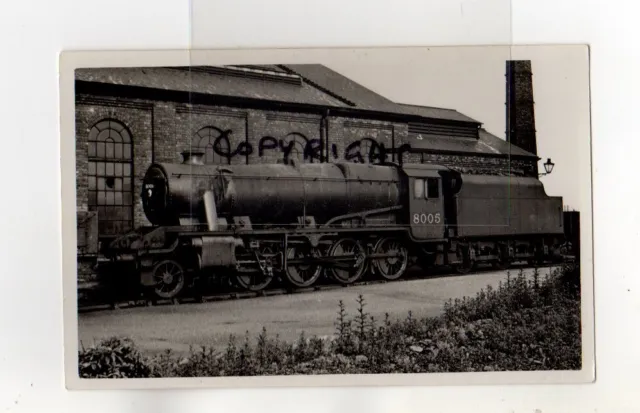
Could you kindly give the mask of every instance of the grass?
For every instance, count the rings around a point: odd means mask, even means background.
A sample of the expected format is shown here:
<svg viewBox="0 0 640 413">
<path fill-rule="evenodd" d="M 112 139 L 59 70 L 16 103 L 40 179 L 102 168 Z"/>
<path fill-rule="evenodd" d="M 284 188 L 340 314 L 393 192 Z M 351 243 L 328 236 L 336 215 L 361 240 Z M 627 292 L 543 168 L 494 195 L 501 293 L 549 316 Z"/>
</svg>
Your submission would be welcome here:
<svg viewBox="0 0 640 413">
<path fill-rule="evenodd" d="M 389 313 L 381 320 L 377 320 L 367 313 L 366 297 L 359 296 L 357 313 L 352 317 L 346 312 L 344 303 L 339 301 L 335 323 L 335 334 L 329 338 L 307 337 L 303 331 L 295 342 L 285 342 L 277 336 L 270 336 L 265 328 L 256 338 L 230 336 L 225 350 L 218 352 L 209 347 L 192 348 L 187 356 L 181 357 L 169 351 L 158 356 L 145 357 L 136 348 L 135 344 L 126 338 L 110 338 L 93 347 L 80 349 L 79 358 L 79 373 L 82 378 L 113 377 L 203 377 L 269 375 L 453 372 L 492 371 L 563 370 L 581 369 L 580 295 L 578 269 L 571 272 L 559 270 L 541 279 L 536 270 L 532 279 L 527 279 L 522 272 L 493 289 L 489 286 L 474 297 L 448 301 L 441 316 L 417 319 L 410 311 L 404 319 L 391 320 Z"/>
</svg>

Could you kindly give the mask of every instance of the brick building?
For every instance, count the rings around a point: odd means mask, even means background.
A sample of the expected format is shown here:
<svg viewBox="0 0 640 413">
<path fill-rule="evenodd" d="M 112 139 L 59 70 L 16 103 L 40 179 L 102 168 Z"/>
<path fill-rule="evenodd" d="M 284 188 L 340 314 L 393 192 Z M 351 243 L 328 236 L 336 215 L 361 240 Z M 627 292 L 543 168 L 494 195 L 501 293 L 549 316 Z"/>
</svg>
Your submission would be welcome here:
<svg viewBox="0 0 640 413">
<path fill-rule="evenodd" d="M 77 199 L 79 234 L 79 255 L 95 253 L 95 233 L 86 228 L 97 229 L 100 237 L 111 237 L 147 223 L 140 201 L 141 179 L 151 162 L 180 162 L 182 151 L 192 148 L 204 150 L 207 163 L 230 164 L 288 162 L 331 162 L 342 160 L 357 162 L 435 162 L 467 173 L 492 174 L 536 175 L 537 156 L 491 134 L 482 128 L 479 122 L 454 110 L 395 103 L 322 65 L 280 65 L 173 68 L 128 68 L 82 69 L 76 71 L 76 131 Z M 515 133 L 510 133 L 510 142 L 518 142 Z M 97 211 L 97 224 L 86 217 L 95 216 Z"/>
</svg>

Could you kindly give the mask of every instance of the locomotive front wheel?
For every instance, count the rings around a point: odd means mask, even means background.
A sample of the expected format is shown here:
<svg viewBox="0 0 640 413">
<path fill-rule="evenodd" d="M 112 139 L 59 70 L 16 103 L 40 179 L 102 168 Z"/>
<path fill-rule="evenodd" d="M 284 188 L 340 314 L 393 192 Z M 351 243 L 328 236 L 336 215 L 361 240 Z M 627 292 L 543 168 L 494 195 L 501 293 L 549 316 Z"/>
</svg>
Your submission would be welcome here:
<svg viewBox="0 0 640 413">
<path fill-rule="evenodd" d="M 285 269 L 284 274 L 287 282 L 288 282 L 295 287 L 302 288 L 309 287 L 315 283 L 322 273 L 322 266 L 318 264 L 300 263 L 295 264 L 289 264 Z M 319 256 L 319 252 L 315 249 L 308 248 L 307 246 L 294 246 L 287 249 L 287 260 L 302 260 Z"/>
<path fill-rule="evenodd" d="M 171 260 L 165 260 L 156 265 L 153 271 L 153 276 L 156 283 L 153 288 L 153 290 L 156 296 L 162 299 L 170 299 L 176 297 L 182 290 L 185 284 L 185 273 L 182 267 L 178 262 Z"/>
<path fill-rule="evenodd" d="M 239 273 L 235 278 L 236 283 L 242 288 L 246 290 L 254 292 L 258 292 L 263 290 L 269 286 L 273 280 L 273 276 L 264 275 L 260 272 L 249 272 L 245 273 Z"/>
<path fill-rule="evenodd" d="M 387 257 L 373 259 L 373 263 L 374 267 L 379 274 L 385 279 L 390 280 L 397 280 L 404 274 L 408 266 L 408 250 L 398 239 L 392 238 L 383 238 L 377 242 L 374 248 L 374 254 L 387 255 Z"/>
<path fill-rule="evenodd" d="M 331 274 L 336 281 L 342 284 L 350 284 L 361 278 L 365 271 L 367 266 L 365 260 L 366 252 L 362 244 L 355 240 L 346 238 L 336 241 L 332 246 L 329 255 L 334 261 L 329 269 Z"/>
<path fill-rule="evenodd" d="M 261 269 L 259 269 L 238 272 L 235 278 L 235 282 L 242 288 L 249 291 L 256 292 L 262 291 L 270 285 L 274 278 L 273 272 L 265 274 Z M 261 248 L 260 247 L 259 256 L 265 266 L 269 267 L 269 270 L 272 271 L 272 262 L 275 257 L 272 248 L 268 246 L 265 246 Z"/>
</svg>

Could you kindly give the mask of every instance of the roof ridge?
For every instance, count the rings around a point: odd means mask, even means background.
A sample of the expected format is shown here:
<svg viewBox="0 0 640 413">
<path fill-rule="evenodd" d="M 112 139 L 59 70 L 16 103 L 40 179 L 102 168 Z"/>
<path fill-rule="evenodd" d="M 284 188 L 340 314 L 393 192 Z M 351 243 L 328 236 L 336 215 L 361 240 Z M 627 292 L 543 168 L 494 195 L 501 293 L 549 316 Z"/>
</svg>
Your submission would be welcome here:
<svg viewBox="0 0 640 413">
<path fill-rule="evenodd" d="M 387 97 L 369 87 L 364 85 L 341 73 L 327 66 L 323 65 L 317 65 L 322 66 L 325 70 L 329 71 L 345 79 L 353 85 L 375 96 L 379 99 L 383 100 L 385 104 L 397 104 Z"/>
<path fill-rule="evenodd" d="M 439 106 L 435 106 L 423 105 L 407 103 L 395 102 L 393 102 L 400 105 L 416 107 L 434 109 L 445 110 L 460 113 L 462 113 L 457 110 L 452 108 L 447 108 Z"/>
<path fill-rule="evenodd" d="M 289 73 L 292 73 L 298 76 L 306 82 L 312 86 L 325 93 L 337 99 L 350 106 L 357 107 L 356 103 L 335 92 L 324 87 L 311 80 L 299 73 L 285 65 L 275 65 L 280 68 L 281 68 Z"/>
</svg>

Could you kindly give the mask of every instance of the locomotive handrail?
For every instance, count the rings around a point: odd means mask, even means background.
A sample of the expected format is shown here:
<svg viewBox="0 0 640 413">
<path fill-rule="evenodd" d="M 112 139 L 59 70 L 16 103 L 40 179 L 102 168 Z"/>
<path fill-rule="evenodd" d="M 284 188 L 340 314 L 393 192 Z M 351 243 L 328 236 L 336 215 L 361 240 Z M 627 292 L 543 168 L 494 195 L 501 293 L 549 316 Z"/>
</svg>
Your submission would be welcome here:
<svg viewBox="0 0 640 413">
<path fill-rule="evenodd" d="M 326 222 L 321 228 L 327 228 L 332 224 L 341 220 L 352 218 L 364 218 L 369 215 L 379 214 L 380 213 L 389 212 L 402 209 L 404 206 L 393 206 L 379 209 L 371 210 L 355 213 L 347 214 L 335 217 Z"/>
<path fill-rule="evenodd" d="M 271 229 L 239 229 L 213 232 L 205 231 L 177 231 L 176 234 L 181 237 L 186 236 L 193 237 L 219 235 L 223 235 L 227 236 L 232 235 L 254 235 L 258 236 L 267 235 L 282 235 L 287 234 L 291 236 L 303 236 L 311 234 L 336 235 L 343 233 L 361 232 L 367 228 L 345 228 L 328 227 L 324 228 L 301 228 L 289 229 L 285 228 Z M 399 225 L 395 227 L 382 226 L 378 227 L 371 227 L 380 232 L 391 232 L 408 231 L 410 225 Z M 443 241 L 443 239 L 438 239 L 435 241 Z M 432 240 L 426 240 L 420 242 L 427 242 Z"/>
</svg>

